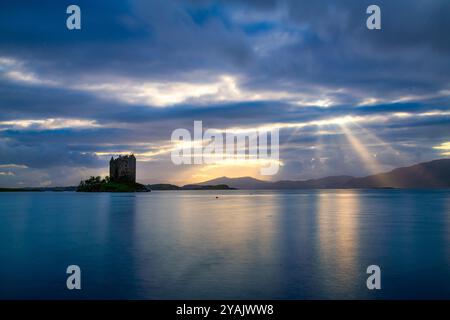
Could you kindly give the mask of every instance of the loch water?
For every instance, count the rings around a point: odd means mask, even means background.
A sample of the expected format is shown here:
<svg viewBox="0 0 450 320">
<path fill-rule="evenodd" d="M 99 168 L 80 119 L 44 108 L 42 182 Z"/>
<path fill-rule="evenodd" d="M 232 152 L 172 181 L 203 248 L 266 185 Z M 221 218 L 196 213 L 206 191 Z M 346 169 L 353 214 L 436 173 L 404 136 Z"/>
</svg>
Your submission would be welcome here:
<svg viewBox="0 0 450 320">
<path fill-rule="evenodd" d="M 338 299 L 450 299 L 450 190 L 308 190 L 274 191 L 225 190 L 221 191 L 158 191 L 132 194 L 57 192 L 0 192 L 0 299 Z M 66 285 L 66 267 L 77 264 L 81 269 L 81 290 L 67 290 Z M 381 269 L 381 290 L 368 290 L 366 285 L 368 265 L 378 265 Z"/>
</svg>

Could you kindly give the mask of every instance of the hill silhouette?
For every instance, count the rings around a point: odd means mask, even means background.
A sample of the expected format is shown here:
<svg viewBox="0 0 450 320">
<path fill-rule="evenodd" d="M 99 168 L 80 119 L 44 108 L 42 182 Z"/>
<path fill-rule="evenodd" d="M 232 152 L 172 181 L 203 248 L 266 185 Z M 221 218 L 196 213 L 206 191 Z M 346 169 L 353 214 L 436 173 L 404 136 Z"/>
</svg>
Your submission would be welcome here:
<svg viewBox="0 0 450 320">
<path fill-rule="evenodd" d="M 198 185 L 212 185 L 225 184 L 232 188 L 243 189 L 284 189 L 345 188 L 450 188 L 450 159 L 439 159 L 410 166 L 398 168 L 384 173 L 380 173 L 363 177 L 341 176 L 331 176 L 318 179 L 301 180 L 297 181 L 288 180 L 284 180 L 273 182 L 261 180 L 250 177 L 244 177 L 234 178 L 222 177 L 196 184 Z"/>
</svg>

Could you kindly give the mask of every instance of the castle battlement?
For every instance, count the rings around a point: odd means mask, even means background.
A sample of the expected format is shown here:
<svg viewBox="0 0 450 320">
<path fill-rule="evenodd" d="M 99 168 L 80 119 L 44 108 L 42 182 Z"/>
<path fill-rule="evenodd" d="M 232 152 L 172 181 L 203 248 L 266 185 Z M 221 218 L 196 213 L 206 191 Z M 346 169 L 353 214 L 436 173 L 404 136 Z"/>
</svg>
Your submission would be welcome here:
<svg viewBox="0 0 450 320">
<path fill-rule="evenodd" d="M 111 181 L 133 182 L 134 184 L 136 181 L 136 157 L 132 154 L 130 155 L 120 156 L 115 159 L 111 156 L 110 165 L 110 177 Z"/>
</svg>

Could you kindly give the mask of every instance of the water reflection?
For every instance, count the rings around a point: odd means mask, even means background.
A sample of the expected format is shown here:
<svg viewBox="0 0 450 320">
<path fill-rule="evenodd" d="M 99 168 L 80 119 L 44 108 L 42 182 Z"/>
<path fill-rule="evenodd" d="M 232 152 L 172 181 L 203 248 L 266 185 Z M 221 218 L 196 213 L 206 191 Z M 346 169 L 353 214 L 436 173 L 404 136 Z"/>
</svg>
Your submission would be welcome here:
<svg viewBox="0 0 450 320">
<path fill-rule="evenodd" d="M 298 191 L 155 192 L 135 195 L 115 194 L 43 193 L 0 194 L 0 298 L 54 298 L 199 299 L 286 299 L 377 298 L 394 299 L 449 298 L 450 256 L 450 195 L 449 191 L 385 190 L 304 190 Z M 83 291 L 75 294 L 65 289 L 65 268 L 70 264 L 78 264 L 83 270 Z M 382 266 L 382 291 L 369 293 L 365 284 L 367 277 L 365 270 L 370 263 Z"/>
<path fill-rule="evenodd" d="M 317 266 L 323 270 L 323 276 L 331 279 L 323 284 L 327 286 L 323 289 L 330 294 L 350 294 L 353 290 L 354 286 L 358 283 L 358 275 L 361 271 L 361 267 L 358 263 L 358 255 L 359 233 L 358 224 L 360 212 L 359 195 L 353 191 L 320 191 L 317 195 L 317 219 L 319 243 L 319 248 L 320 264 Z"/>
<path fill-rule="evenodd" d="M 151 279 L 158 273 L 158 279 L 153 282 L 151 287 L 159 287 L 159 297 L 186 297 L 186 295 L 178 296 L 175 288 L 184 287 L 180 294 L 184 294 L 187 287 L 195 297 L 206 297 L 206 288 L 214 287 L 230 297 L 236 297 L 236 289 L 246 284 L 247 288 L 253 286 L 255 290 L 264 289 L 265 284 L 262 280 L 267 276 L 267 264 L 273 262 L 276 255 L 274 239 L 274 235 L 277 231 L 276 224 L 276 196 L 271 194 L 252 197 L 237 195 L 219 195 L 217 199 L 215 194 L 191 194 L 185 193 L 163 193 L 139 202 L 136 232 L 138 240 L 139 252 L 146 254 L 141 259 L 143 268 L 139 271 L 143 279 Z M 154 292 L 149 292 L 150 296 L 155 297 Z M 152 201 L 151 206 L 145 201 Z"/>
</svg>

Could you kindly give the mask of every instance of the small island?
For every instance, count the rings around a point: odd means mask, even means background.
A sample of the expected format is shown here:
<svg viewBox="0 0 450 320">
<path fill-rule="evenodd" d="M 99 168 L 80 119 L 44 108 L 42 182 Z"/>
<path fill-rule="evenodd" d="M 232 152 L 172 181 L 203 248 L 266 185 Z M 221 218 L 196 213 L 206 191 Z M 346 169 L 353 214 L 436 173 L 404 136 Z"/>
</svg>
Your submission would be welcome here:
<svg viewBox="0 0 450 320">
<path fill-rule="evenodd" d="M 87 180 L 81 181 L 76 191 L 79 192 L 151 192 L 145 185 L 134 182 L 122 181 L 111 181 L 108 176 L 103 179 L 99 176 L 95 177 L 91 177 Z"/>
<path fill-rule="evenodd" d="M 119 156 L 116 160 L 111 156 L 110 165 L 110 176 L 103 179 L 99 176 L 95 177 L 91 177 L 87 180 L 81 181 L 76 191 L 79 192 L 151 192 L 145 185 L 136 182 L 136 158 L 132 153 L 131 155 Z"/>
</svg>

